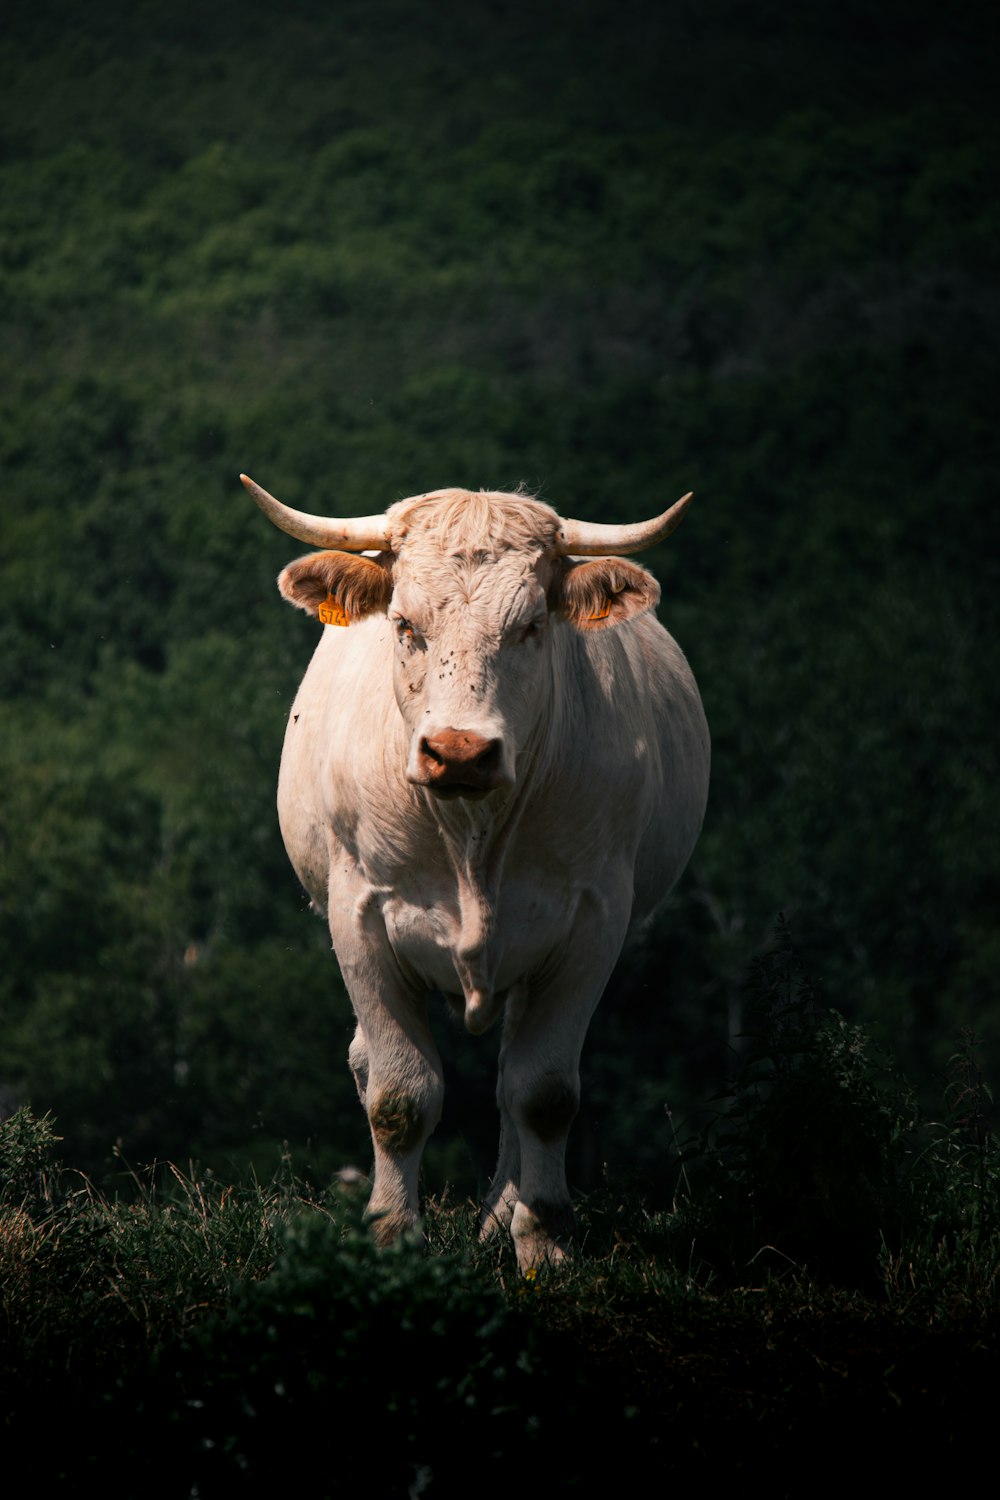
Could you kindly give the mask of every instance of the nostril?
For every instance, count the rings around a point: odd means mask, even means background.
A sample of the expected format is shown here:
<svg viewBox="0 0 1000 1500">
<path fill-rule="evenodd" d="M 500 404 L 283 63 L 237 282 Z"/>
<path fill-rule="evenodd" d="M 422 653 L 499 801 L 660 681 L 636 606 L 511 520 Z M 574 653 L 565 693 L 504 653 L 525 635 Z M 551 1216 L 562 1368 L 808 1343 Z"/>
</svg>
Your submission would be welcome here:
<svg viewBox="0 0 1000 1500">
<path fill-rule="evenodd" d="M 497 739 L 491 742 L 475 760 L 475 766 L 477 770 L 485 774 L 490 773 L 499 769 L 501 757 L 501 741 Z"/>
<path fill-rule="evenodd" d="M 441 766 L 445 764 L 445 757 L 426 737 L 421 739 L 420 744 L 420 756 L 434 765 Z"/>
</svg>

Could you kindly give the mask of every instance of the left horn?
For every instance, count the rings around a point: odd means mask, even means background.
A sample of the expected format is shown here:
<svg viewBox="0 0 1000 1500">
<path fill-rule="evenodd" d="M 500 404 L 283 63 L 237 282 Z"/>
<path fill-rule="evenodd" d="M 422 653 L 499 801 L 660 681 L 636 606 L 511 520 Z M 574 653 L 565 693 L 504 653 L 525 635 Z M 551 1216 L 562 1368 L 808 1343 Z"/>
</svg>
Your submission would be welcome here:
<svg viewBox="0 0 1000 1500">
<path fill-rule="evenodd" d="M 561 518 L 561 526 L 556 545 L 556 555 L 608 556 L 625 555 L 651 547 L 669 535 L 679 524 L 694 494 L 690 491 L 660 516 L 643 522 L 621 525 L 593 523 Z"/>
<path fill-rule="evenodd" d="M 323 548 L 331 548 L 352 551 L 382 551 L 388 547 L 388 523 L 384 514 L 341 519 L 315 516 L 288 508 L 260 487 L 245 474 L 240 474 L 241 481 L 255 502 L 275 526 L 298 540 Z"/>
</svg>

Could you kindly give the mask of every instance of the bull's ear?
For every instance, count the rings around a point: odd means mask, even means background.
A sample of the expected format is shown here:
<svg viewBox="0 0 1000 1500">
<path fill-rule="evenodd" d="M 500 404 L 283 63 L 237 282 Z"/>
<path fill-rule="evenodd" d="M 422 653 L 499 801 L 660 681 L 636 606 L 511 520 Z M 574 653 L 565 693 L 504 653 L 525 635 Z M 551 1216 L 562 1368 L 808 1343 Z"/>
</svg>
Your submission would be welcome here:
<svg viewBox="0 0 1000 1500">
<path fill-rule="evenodd" d="M 611 628 L 638 614 L 655 607 L 660 597 L 659 584 L 647 570 L 623 558 L 608 557 L 587 561 L 564 560 L 550 588 L 550 606 L 577 628 L 583 630 Z"/>
<path fill-rule="evenodd" d="M 332 610 L 332 622 L 346 624 L 372 613 L 385 612 L 392 594 L 391 553 L 372 558 L 335 551 L 320 551 L 305 556 L 286 566 L 277 579 L 280 592 L 291 603 L 309 613 L 321 617 L 321 609 Z"/>
</svg>

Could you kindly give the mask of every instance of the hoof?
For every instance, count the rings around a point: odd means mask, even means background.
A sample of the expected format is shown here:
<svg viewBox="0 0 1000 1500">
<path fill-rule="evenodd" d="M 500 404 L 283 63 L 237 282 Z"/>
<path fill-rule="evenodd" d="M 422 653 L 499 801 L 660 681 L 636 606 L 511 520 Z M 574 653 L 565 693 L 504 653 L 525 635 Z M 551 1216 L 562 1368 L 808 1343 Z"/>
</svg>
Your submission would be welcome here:
<svg viewBox="0 0 1000 1500">
<path fill-rule="evenodd" d="M 422 1240 L 423 1236 L 419 1219 L 413 1214 L 403 1211 L 369 1209 L 365 1217 L 376 1244 L 380 1248 L 387 1248 L 395 1243 L 402 1235 L 407 1234 L 410 1238 Z"/>
<path fill-rule="evenodd" d="M 533 1209 L 520 1202 L 515 1207 L 510 1226 L 521 1274 L 562 1263 L 571 1257 L 572 1250 L 573 1213 L 570 1204 L 535 1204 Z"/>
<path fill-rule="evenodd" d="M 481 1210 L 478 1236 L 481 1243 L 487 1241 L 499 1233 L 509 1230 L 518 1201 L 517 1188 L 509 1181 L 500 1192 L 493 1191 Z"/>
</svg>

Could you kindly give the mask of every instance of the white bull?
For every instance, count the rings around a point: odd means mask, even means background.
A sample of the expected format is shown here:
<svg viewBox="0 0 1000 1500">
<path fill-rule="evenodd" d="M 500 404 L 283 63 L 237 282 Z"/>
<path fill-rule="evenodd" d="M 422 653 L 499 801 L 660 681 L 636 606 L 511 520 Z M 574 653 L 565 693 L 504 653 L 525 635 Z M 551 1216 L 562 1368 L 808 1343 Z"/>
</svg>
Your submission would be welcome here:
<svg viewBox="0 0 1000 1500">
<path fill-rule="evenodd" d="M 660 589 L 651 574 L 620 556 L 652 544 L 675 527 L 690 495 L 652 522 L 613 528 L 568 521 L 527 495 L 444 490 L 398 502 L 383 515 L 344 521 L 292 512 L 241 475 L 254 500 L 283 531 L 324 548 L 288 565 L 278 579 L 283 596 L 333 627 L 324 630 L 289 717 L 279 780 L 279 817 L 288 855 L 318 910 L 327 912 L 332 941 L 358 1020 L 349 1058 L 371 1129 L 375 1166 L 370 1212 L 382 1244 L 418 1220 L 418 1168 L 425 1143 L 441 1116 L 442 1067 L 427 1019 L 428 991 L 442 992 L 475 1034 L 503 1016 L 497 1099 L 502 1122 L 498 1165 L 483 1213 L 482 1234 L 509 1226 L 522 1271 L 565 1256 L 573 1226 L 563 1155 L 579 1099 L 579 1059 L 588 1024 L 629 932 L 645 920 L 681 875 L 699 833 L 707 794 L 710 739 L 695 682 L 679 648 L 653 615 Z"/>
</svg>

